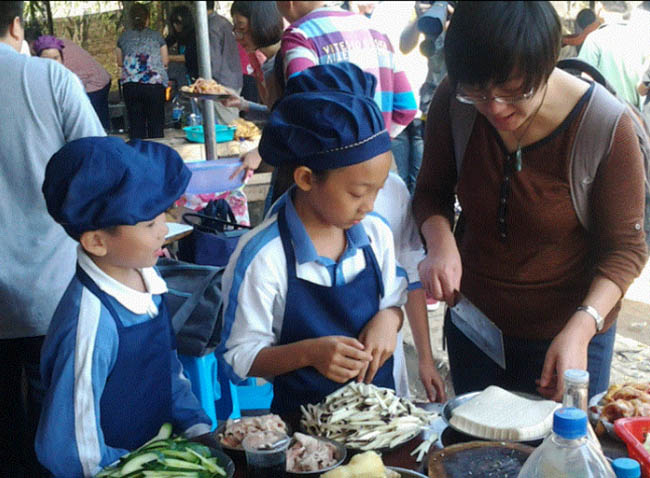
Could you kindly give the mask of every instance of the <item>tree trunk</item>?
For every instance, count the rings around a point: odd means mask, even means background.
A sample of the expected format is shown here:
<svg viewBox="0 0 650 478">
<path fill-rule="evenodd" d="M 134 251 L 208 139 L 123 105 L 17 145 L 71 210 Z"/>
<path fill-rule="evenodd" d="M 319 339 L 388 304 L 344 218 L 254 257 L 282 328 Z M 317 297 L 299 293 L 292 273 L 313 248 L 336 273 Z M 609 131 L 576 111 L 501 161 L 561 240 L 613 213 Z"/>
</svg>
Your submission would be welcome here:
<svg viewBox="0 0 650 478">
<path fill-rule="evenodd" d="M 54 31 L 54 27 L 52 14 L 50 2 L 51 1 L 47 0 L 44 2 L 45 4 L 47 18 L 47 22 L 48 26 L 49 34 L 53 36 L 55 35 Z"/>
</svg>

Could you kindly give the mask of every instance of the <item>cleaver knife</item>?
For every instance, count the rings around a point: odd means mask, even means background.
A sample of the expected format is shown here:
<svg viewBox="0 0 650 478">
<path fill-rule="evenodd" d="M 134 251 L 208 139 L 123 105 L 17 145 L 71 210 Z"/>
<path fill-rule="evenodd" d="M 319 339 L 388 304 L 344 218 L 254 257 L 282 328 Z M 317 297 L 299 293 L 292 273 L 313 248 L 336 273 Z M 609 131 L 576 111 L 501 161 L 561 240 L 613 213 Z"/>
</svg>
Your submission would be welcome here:
<svg viewBox="0 0 650 478">
<path fill-rule="evenodd" d="M 482 351 L 502 368 L 506 369 L 503 335 L 500 329 L 479 309 L 466 298 L 462 293 L 458 292 L 456 304 L 450 308 L 450 312 L 451 320 L 456 327 Z"/>
</svg>

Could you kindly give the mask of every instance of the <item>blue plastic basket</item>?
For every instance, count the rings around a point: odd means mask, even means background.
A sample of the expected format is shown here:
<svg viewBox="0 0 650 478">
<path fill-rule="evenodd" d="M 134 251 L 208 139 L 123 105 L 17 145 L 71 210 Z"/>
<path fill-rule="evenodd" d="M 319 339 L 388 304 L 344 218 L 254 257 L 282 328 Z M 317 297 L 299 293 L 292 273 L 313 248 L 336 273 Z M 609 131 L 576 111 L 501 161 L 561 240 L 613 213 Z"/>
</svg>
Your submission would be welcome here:
<svg viewBox="0 0 650 478">
<path fill-rule="evenodd" d="M 236 127 L 224 125 L 215 124 L 215 128 L 216 142 L 225 142 L 233 140 Z M 195 126 L 188 126 L 183 128 L 186 134 L 186 140 L 193 142 L 204 143 L 204 136 L 203 125 L 197 125 Z"/>
</svg>

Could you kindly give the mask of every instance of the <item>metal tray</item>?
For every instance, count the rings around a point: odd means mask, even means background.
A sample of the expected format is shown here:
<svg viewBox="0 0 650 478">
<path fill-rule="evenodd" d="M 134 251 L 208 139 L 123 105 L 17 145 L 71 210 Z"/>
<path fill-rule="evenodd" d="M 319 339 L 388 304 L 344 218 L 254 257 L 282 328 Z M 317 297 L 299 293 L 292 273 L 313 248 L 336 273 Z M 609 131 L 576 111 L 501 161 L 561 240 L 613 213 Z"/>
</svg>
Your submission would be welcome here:
<svg viewBox="0 0 650 478">
<path fill-rule="evenodd" d="M 404 468 L 388 466 L 386 468 L 399 473 L 401 478 L 428 478 L 424 475 L 418 472 Z"/>
<path fill-rule="evenodd" d="M 216 101 L 220 100 L 225 99 L 231 96 L 231 95 L 227 93 L 219 94 L 197 93 L 180 90 L 181 94 L 186 97 L 190 98 L 194 98 L 206 100 L 211 100 Z"/>
<path fill-rule="evenodd" d="M 451 424 L 452 411 L 459 406 L 475 397 L 482 392 L 478 391 L 464 394 L 454 397 L 446 402 L 442 409 L 441 416 L 450 428 L 464 435 L 471 436 L 485 440 L 494 440 L 493 438 L 484 436 L 470 434 L 463 430 L 461 430 Z M 510 440 L 513 441 L 523 443 L 528 443 L 540 441 L 547 435 L 542 433 L 542 435 L 530 438 L 526 440 Z M 536 400 L 542 400 L 542 398 L 534 395 L 518 392 L 511 392 L 525 398 Z"/>
</svg>

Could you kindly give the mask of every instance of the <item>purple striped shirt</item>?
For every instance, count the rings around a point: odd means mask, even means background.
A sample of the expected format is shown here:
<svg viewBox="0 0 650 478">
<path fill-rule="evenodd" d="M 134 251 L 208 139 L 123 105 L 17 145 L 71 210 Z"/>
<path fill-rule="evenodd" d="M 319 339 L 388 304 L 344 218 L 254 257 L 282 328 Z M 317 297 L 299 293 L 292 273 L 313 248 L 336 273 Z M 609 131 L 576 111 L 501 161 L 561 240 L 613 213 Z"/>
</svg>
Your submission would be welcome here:
<svg viewBox="0 0 650 478">
<path fill-rule="evenodd" d="M 380 108 L 388 131 L 391 137 L 397 136 L 415 117 L 417 108 L 416 102 L 406 75 L 396 63 L 393 47 L 386 35 L 374 29 L 368 19 L 337 7 L 316 9 L 291 25 L 283 34 L 281 48 L 285 77 L 286 79 L 314 65 L 348 61 L 355 64 L 365 71 L 374 75 L 378 81 L 374 99 Z"/>
</svg>

